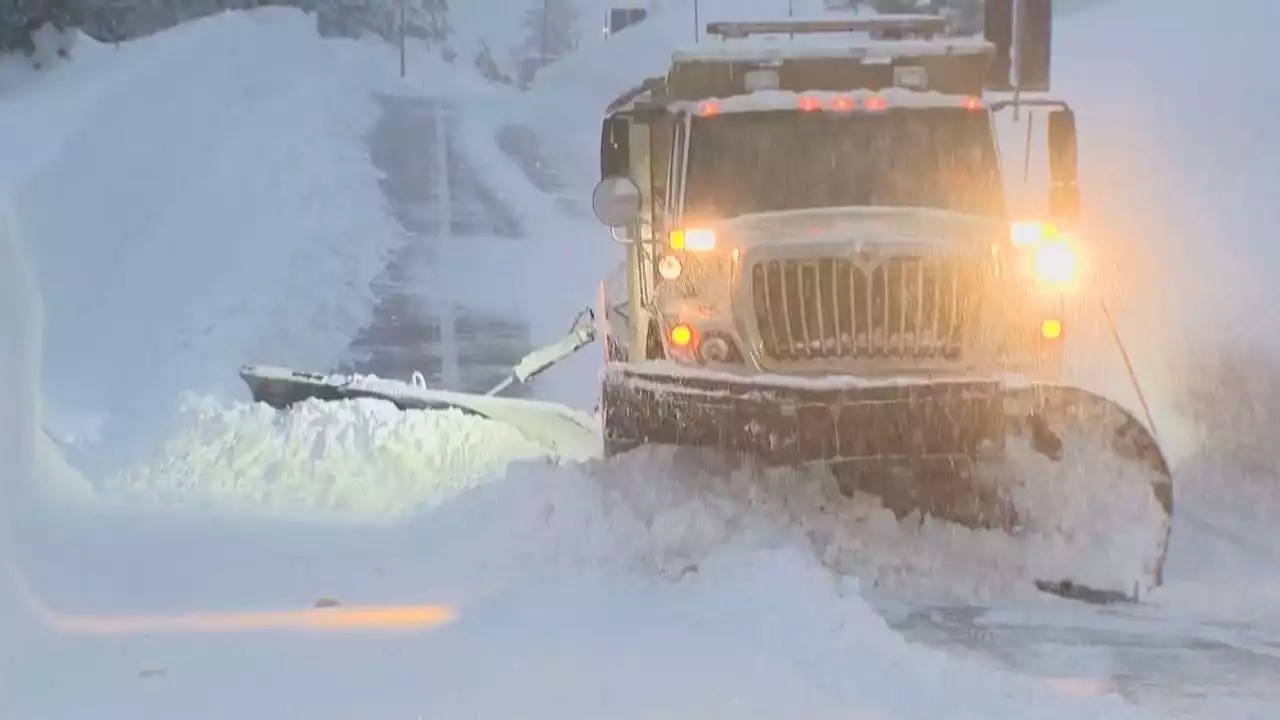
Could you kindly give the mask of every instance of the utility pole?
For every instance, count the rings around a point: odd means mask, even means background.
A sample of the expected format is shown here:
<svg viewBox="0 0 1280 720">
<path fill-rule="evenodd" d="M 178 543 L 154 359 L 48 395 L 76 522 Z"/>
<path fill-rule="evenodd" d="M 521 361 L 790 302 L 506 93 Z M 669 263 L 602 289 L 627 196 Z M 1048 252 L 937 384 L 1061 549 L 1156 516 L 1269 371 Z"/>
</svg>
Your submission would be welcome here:
<svg viewBox="0 0 1280 720">
<path fill-rule="evenodd" d="M 400 0 L 399 7 L 399 43 L 400 65 L 400 76 L 402 79 L 406 77 L 406 26 L 407 4 L 408 0 Z"/>
<path fill-rule="evenodd" d="M 695 29 L 695 42 L 700 41 L 700 31 L 699 8 L 699 0 L 694 0 L 693 7 L 693 17 Z"/>
<path fill-rule="evenodd" d="M 543 66 L 548 63 L 549 49 L 549 40 L 550 14 L 549 12 L 550 0 L 542 0 L 542 6 L 543 16 L 542 20 L 541 43 L 541 49 L 539 61 L 539 67 Z"/>
</svg>

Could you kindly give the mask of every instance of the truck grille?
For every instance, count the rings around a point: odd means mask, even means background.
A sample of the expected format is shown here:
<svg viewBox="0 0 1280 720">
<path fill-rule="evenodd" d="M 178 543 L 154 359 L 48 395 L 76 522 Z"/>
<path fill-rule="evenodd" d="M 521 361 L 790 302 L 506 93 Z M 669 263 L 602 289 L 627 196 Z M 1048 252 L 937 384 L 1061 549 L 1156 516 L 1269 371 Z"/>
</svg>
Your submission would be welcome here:
<svg viewBox="0 0 1280 720">
<path fill-rule="evenodd" d="M 953 258 L 939 260 L 899 255 L 872 267 L 845 260 L 831 259 L 764 261 L 753 264 L 751 274 L 753 306 L 765 355 L 780 361 L 877 358 L 925 358 L 951 360 L 960 358 L 967 328 L 979 295 L 980 265 Z"/>
</svg>

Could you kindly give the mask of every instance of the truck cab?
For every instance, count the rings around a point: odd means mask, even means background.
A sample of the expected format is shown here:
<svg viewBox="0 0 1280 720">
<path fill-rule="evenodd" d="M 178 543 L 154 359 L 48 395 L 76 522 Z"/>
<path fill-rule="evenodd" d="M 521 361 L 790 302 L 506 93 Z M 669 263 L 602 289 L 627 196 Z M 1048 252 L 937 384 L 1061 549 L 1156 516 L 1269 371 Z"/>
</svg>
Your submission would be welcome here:
<svg viewBox="0 0 1280 720">
<path fill-rule="evenodd" d="M 594 200 L 598 215 L 627 246 L 627 310 L 609 324 L 611 360 L 631 362 L 661 360 L 743 374 L 976 375 L 1009 372 L 1052 377 L 1058 372 L 1064 331 L 1063 298 L 1076 282 L 1076 254 L 1064 227 L 1075 213 L 1074 118 L 1066 104 L 1017 94 L 1011 99 L 994 98 L 989 89 L 1009 86 L 999 78 L 1000 18 L 996 12 L 985 37 L 950 37 L 945 18 L 926 16 L 890 16 L 871 19 L 764 23 L 709 23 L 706 42 L 674 54 L 667 75 L 649 79 L 614 101 L 601 128 L 601 181 Z M 1048 107 L 1053 216 L 1027 220 L 1009 208 L 995 113 L 1040 105 Z M 1037 78 L 1035 67 L 1018 69 L 1025 78 Z"/>
</svg>

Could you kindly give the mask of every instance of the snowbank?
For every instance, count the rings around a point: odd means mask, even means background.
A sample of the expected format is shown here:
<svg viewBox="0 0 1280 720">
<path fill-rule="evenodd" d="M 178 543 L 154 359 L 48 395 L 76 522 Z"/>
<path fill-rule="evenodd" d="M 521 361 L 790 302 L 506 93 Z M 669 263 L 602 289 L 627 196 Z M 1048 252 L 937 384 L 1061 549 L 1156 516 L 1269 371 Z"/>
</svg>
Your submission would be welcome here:
<svg viewBox="0 0 1280 720">
<path fill-rule="evenodd" d="M 89 432 L 111 441 L 112 454 L 125 458 L 164 424 L 173 398 L 182 390 L 237 392 L 234 370 L 254 359 L 330 367 L 369 315 L 371 282 L 402 232 L 383 210 L 377 177 L 367 158 L 362 137 L 377 117 L 373 92 L 392 88 L 388 53 L 358 43 L 320 40 L 309 16 L 291 9 L 222 14 L 113 49 L 83 42 L 76 60 L 25 82 L 0 99 L 0 167 L 21 216 L 45 301 L 44 385 L 52 432 L 67 440 Z"/>
</svg>

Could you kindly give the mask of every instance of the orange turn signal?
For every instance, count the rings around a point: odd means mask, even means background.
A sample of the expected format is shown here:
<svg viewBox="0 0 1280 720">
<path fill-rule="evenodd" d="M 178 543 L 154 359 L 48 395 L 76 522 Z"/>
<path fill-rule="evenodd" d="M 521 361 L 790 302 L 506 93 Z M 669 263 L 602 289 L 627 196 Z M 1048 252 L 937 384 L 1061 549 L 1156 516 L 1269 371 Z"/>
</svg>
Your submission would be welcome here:
<svg viewBox="0 0 1280 720">
<path fill-rule="evenodd" d="M 693 331 L 691 327 L 686 324 L 681 323 L 672 327 L 669 334 L 669 337 L 672 344 L 678 347 L 687 347 L 693 342 Z"/>
<path fill-rule="evenodd" d="M 1060 338 L 1063 331 L 1063 326 L 1060 320 L 1054 319 L 1046 319 L 1041 324 L 1040 330 L 1041 334 L 1044 339 L 1053 340 Z"/>
</svg>

